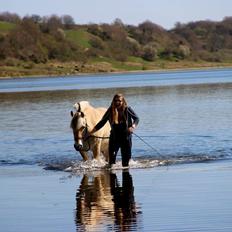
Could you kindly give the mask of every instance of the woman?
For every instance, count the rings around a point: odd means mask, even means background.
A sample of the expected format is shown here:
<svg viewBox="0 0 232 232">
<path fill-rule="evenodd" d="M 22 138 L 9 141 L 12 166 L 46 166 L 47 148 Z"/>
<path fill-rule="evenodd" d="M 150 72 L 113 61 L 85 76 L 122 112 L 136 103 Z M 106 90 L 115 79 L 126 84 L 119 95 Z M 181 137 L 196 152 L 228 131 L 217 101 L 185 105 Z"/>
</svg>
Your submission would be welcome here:
<svg viewBox="0 0 232 232">
<path fill-rule="evenodd" d="M 125 167 L 129 165 L 129 161 L 131 158 L 132 138 L 132 134 L 137 125 L 138 125 L 139 119 L 135 112 L 128 106 L 124 97 L 122 94 L 116 94 L 113 98 L 111 105 L 106 112 L 102 118 L 93 129 L 89 134 L 90 135 L 103 127 L 108 120 L 111 126 L 111 130 L 109 142 L 109 165 L 115 164 L 116 160 L 116 156 L 119 149 L 121 147 L 122 162 L 122 166 Z"/>
</svg>

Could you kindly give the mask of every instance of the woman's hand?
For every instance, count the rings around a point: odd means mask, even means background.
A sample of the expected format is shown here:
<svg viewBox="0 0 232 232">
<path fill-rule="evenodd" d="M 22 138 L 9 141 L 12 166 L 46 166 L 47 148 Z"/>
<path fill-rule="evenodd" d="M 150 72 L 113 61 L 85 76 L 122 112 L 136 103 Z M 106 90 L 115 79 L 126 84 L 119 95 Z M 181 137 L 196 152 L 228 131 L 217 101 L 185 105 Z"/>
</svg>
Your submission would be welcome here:
<svg viewBox="0 0 232 232">
<path fill-rule="evenodd" d="M 87 131 L 87 132 L 84 137 L 84 140 L 88 139 L 91 135 L 92 137 L 92 134 L 96 132 L 96 130 L 94 127 L 91 131 Z"/>
<path fill-rule="evenodd" d="M 128 128 L 128 132 L 131 133 L 133 133 L 135 128 L 135 126 L 133 124 L 132 126 Z"/>
</svg>

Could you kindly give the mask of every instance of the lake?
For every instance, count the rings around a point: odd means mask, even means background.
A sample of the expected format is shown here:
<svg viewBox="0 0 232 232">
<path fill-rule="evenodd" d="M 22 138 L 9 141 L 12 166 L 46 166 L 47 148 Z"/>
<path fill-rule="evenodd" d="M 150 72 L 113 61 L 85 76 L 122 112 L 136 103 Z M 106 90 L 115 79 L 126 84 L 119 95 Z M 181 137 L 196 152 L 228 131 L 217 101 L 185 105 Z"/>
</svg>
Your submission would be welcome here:
<svg viewBox="0 0 232 232">
<path fill-rule="evenodd" d="M 60 218 L 65 210 L 69 212 L 62 231 L 116 231 L 152 231 L 152 225 L 163 231 L 203 231 L 204 226 L 212 231 L 210 222 L 200 221 L 199 228 L 194 225 L 193 217 L 197 218 L 196 208 L 183 197 L 183 203 L 191 206 L 188 229 L 180 222 L 180 218 L 186 216 L 179 212 L 176 216 L 170 217 L 166 225 L 160 224 L 165 222 L 164 218 L 168 210 L 175 211 L 175 205 L 171 199 L 160 195 L 167 191 L 174 191 L 174 196 L 180 197 L 180 189 L 176 190 L 173 184 L 163 185 L 161 181 L 155 184 L 160 189 L 152 188 L 153 183 L 149 178 L 149 173 L 161 175 L 164 182 L 175 176 L 174 183 L 182 178 L 181 172 L 190 178 L 201 178 L 199 189 L 211 197 L 209 189 L 203 189 L 208 180 L 213 185 L 213 180 L 220 182 L 220 177 L 229 178 L 228 174 L 209 172 L 223 164 L 230 165 L 232 154 L 232 139 L 231 135 L 232 127 L 232 69 L 213 69 L 211 70 L 201 70 L 139 73 L 104 75 L 89 75 L 77 77 L 25 78 L 0 80 L 0 170 L 1 185 L 5 189 L 2 194 L 2 198 L 9 202 L 9 198 L 17 200 L 13 193 L 14 188 L 19 187 L 20 199 L 25 202 L 29 193 L 20 188 L 19 181 L 15 183 L 18 178 L 29 186 L 34 186 L 34 182 L 38 181 L 38 185 L 42 185 L 42 179 L 46 181 L 46 188 L 56 183 L 55 188 L 67 195 L 75 193 L 75 197 L 66 204 L 61 206 Z M 70 112 L 73 108 L 74 103 L 83 100 L 87 100 L 94 106 L 110 106 L 113 95 L 118 92 L 124 93 L 128 103 L 140 117 L 140 122 L 133 138 L 133 155 L 130 172 L 116 171 L 116 173 L 106 173 L 97 170 L 93 173 L 85 170 L 79 170 L 75 173 L 57 172 L 42 169 L 48 167 L 56 167 L 61 170 L 74 163 L 78 166 L 82 164 L 81 157 L 73 148 L 73 136 L 70 127 Z M 220 215 L 221 205 L 214 206 L 214 210 L 218 210 L 217 220 L 227 226 L 220 231 L 230 231 L 231 225 L 227 219 L 232 215 L 232 209 L 226 206 L 231 198 L 227 193 L 225 199 L 220 199 L 224 211 Z M 16 227 L 19 223 L 15 218 L 8 219 L 5 215 L 11 215 L 12 209 L 6 203 L 0 212 L 1 217 L 6 218 L 0 225 L 6 231 L 15 231 L 10 228 L 20 228 L 16 231 L 27 231 L 27 226 Z M 56 226 L 52 229 L 52 221 L 46 220 L 45 227 L 50 231 L 59 231 Z M 26 207 L 38 206 L 42 200 L 40 194 L 38 203 L 31 199 Z M 197 193 L 193 188 L 195 181 L 190 189 L 182 189 L 185 194 Z M 50 205 L 55 190 L 42 190 L 50 197 Z M 161 205 L 155 198 L 160 196 L 163 204 L 167 201 L 172 207 Z M 51 210 L 51 218 L 56 221 L 53 214 L 56 207 L 49 208 L 47 204 L 46 210 Z M 27 219 L 31 217 L 30 213 L 24 211 L 22 218 Z M 34 212 L 34 217 L 42 216 L 44 210 Z M 150 197 L 142 197 L 145 191 L 149 191 Z M 11 191 L 6 191 L 10 184 L 15 184 Z M 215 220 L 216 215 L 211 215 L 207 220 Z M 204 213 L 211 212 L 208 201 L 207 208 Z M 192 176 L 197 170 L 202 167 L 197 176 Z M 19 216 L 21 211 L 15 210 L 15 217 Z M 144 183 L 140 184 L 141 178 L 140 174 L 144 176 Z M 206 169 L 208 173 L 206 178 L 202 169 Z M 230 187 L 225 185 L 228 193 L 232 191 Z M 188 179 L 182 179 L 183 183 L 188 184 Z M 140 200 L 140 204 L 135 203 L 135 198 Z M 54 204 L 63 204 L 57 199 Z M 64 185 L 68 189 L 58 189 Z M 62 184 L 56 182 L 61 178 Z M 172 170 L 163 173 L 167 168 Z M 118 160 L 122 159 L 118 153 Z M 37 194 L 31 190 L 30 194 Z M 74 210 L 70 215 L 70 208 Z M 37 229 L 30 231 L 44 231 Z M 100 219 L 100 224 L 95 220 Z M 87 205 L 91 203 L 96 206 Z M 200 202 L 204 202 L 201 197 Z M 23 207 L 16 203 L 18 207 Z"/>
</svg>

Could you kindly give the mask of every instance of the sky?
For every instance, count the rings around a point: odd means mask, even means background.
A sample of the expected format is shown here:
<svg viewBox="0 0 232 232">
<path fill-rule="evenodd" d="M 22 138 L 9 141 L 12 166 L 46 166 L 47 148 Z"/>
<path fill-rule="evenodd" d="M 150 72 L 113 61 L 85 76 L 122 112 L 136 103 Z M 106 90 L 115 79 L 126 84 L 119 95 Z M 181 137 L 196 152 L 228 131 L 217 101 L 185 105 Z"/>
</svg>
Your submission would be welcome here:
<svg viewBox="0 0 232 232">
<path fill-rule="evenodd" d="M 172 29 L 177 22 L 186 23 L 193 21 L 205 20 L 220 21 L 225 17 L 232 16 L 232 0 L 33 0 L 0 0 L 0 13 L 5 12 L 16 13 L 21 16 L 36 14 L 42 16 L 49 16 L 54 14 L 59 16 L 66 15 L 72 16 L 76 24 L 101 23 L 112 23 L 117 18 L 121 19 L 124 24 L 137 25 L 147 20 L 148 20 L 161 26 L 166 29 Z"/>
</svg>

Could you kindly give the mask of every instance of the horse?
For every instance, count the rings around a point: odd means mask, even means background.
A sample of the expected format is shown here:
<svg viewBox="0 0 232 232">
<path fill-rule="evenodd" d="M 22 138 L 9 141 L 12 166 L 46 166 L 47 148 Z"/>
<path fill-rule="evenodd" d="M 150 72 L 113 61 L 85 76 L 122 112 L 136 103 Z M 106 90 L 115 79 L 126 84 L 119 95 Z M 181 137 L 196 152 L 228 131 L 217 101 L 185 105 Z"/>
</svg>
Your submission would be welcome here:
<svg viewBox="0 0 232 232">
<path fill-rule="evenodd" d="M 102 153 L 107 163 L 109 160 L 109 156 L 108 149 L 110 130 L 111 130 L 110 125 L 108 122 L 104 125 L 104 127 L 99 130 L 89 137 L 85 138 L 86 133 L 93 129 L 93 128 L 103 116 L 106 111 L 106 108 L 95 108 L 87 101 L 81 101 L 73 105 L 77 112 L 70 111 L 72 117 L 70 125 L 73 131 L 74 138 L 75 144 L 74 142 L 74 147 L 81 155 L 84 161 L 89 160 L 88 151 L 91 151 L 93 155 L 93 158 L 99 160 Z"/>
</svg>

